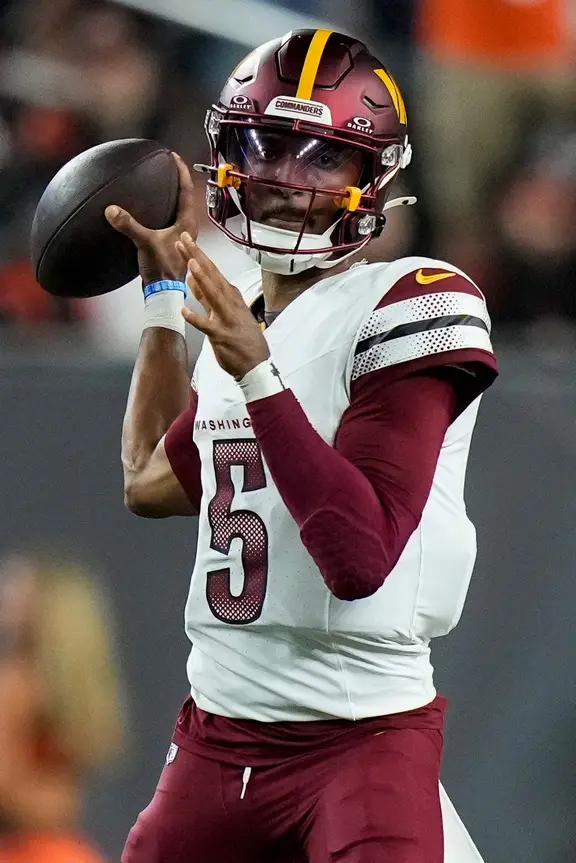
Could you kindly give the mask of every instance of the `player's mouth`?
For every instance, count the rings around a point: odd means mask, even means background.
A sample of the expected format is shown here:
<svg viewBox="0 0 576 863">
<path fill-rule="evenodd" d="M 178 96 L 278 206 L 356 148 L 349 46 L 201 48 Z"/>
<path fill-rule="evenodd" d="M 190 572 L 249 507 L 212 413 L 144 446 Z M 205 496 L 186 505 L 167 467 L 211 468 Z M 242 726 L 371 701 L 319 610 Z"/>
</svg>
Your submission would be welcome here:
<svg viewBox="0 0 576 863">
<path fill-rule="evenodd" d="M 305 217 L 297 218 L 289 218 L 277 216 L 267 216 L 261 219 L 261 223 L 268 225 L 282 228 L 291 229 L 302 226 L 303 218 Z"/>
<path fill-rule="evenodd" d="M 260 223 L 289 230 L 300 230 L 307 215 L 307 210 L 297 210 L 290 208 L 278 208 L 273 210 L 268 210 L 263 213 L 258 220 Z M 320 212 L 312 211 L 307 217 L 305 230 L 309 232 L 313 232 Z"/>
</svg>

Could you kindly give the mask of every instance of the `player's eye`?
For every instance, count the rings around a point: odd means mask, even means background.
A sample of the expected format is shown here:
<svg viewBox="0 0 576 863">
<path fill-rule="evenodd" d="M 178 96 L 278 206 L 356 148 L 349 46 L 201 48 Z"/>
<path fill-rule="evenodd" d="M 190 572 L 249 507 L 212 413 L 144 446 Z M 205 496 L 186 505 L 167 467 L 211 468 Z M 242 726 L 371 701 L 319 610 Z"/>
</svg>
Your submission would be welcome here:
<svg viewBox="0 0 576 863">
<path fill-rule="evenodd" d="M 283 154 L 285 149 L 283 140 L 279 135 L 269 134 L 262 135 L 254 134 L 252 138 L 252 149 L 256 156 L 262 161 L 270 162 L 280 158 Z"/>
<path fill-rule="evenodd" d="M 278 147 L 270 146 L 264 146 L 259 152 L 260 158 L 264 161 L 273 161 L 279 158 L 280 152 Z"/>
<path fill-rule="evenodd" d="M 339 148 L 335 146 L 325 145 L 314 154 L 314 158 L 311 159 L 311 163 L 314 167 L 323 171 L 333 171 L 343 166 L 349 161 L 353 154 L 351 148 Z"/>
<path fill-rule="evenodd" d="M 324 170 L 332 170 L 336 168 L 341 164 L 341 160 L 338 155 L 334 153 L 327 152 L 322 154 L 321 154 L 317 160 L 317 165 Z"/>
</svg>

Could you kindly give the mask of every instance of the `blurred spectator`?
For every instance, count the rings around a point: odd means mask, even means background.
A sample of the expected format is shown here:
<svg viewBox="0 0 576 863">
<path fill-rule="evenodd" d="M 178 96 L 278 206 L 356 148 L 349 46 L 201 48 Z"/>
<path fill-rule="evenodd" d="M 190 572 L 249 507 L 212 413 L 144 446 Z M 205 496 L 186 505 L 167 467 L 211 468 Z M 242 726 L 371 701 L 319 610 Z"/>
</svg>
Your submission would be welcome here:
<svg viewBox="0 0 576 863">
<path fill-rule="evenodd" d="M 118 673 L 109 630 L 109 611 L 88 575 L 76 566 L 57 562 L 15 558 L 0 564 L 0 860 L 4 863 L 99 863 L 101 857 L 78 833 L 82 795 L 82 783 L 86 773 L 118 756 L 122 742 L 123 724 Z"/>
<path fill-rule="evenodd" d="M 0 168 L 0 323 L 7 324 L 21 323 L 36 324 L 51 322 L 66 322 L 79 316 L 80 306 L 51 297 L 37 285 L 28 260 L 28 237 L 35 207 L 44 188 L 62 164 L 91 143 L 90 136 L 79 118 L 63 108 L 13 104 L 5 107 L 10 121 L 10 147 Z"/>
<path fill-rule="evenodd" d="M 0 323 L 24 329 L 39 325 L 87 322 L 92 330 L 92 315 L 96 308 L 95 337 L 105 350 L 121 357 L 133 353 L 140 299 L 136 290 L 120 293 L 124 302 L 130 296 L 124 317 L 137 319 L 124 340 L 105 335 L 97 310 L 115 305 L 104 300 L 92 304 L 53 298 L 39 288 L 28 263 L 28 237 L 35 207 L 46 185 L 61 166 L 79 152 L 102 141 L 122 137 L 152 137 L 181 153 L 190 164 L 204 157 L 205 144 L 203 123 L 206 107 L 214 94 L 199 92 L 202 83 L 191 76 L 183 54 L 202 64 L 198 46 L 211 37 L 199 38 L 185 28 L 143 17 L 128 8 L 101 0 L 17 0 L 0 8 L 0 159 Z M 220 43 L 211 39 L 212 49 Z"/>
<path fill-rule="evenodd" d="M 82 3 L 69 1 L 67 26 L 44 36 L 45 44 L 40 47 L 43 53 L 67 64 L 81 84 L 81 109 L 88 118 L 100 139 L 105 140 L 128 136 L 139 137 L 145 135 L 158 101 L 160 78 L 157 59 L 150 45 L 143 40 L 133 14 L 123 7 L 100 2 Z M 42 15 L 43 4 L 38 3 L 38 12 Z"/>
<path fill-rule="evenodd" d="M 352 18 L 353 33 L 357 33 L 361 26 L 364 39 L 395 76 L 401 88 L 404 97 L 410 101 L 413 58 L 413 36 L 415 4 L 418 0 L 404 0 L 400 3 L 395 0 L 364 0 L 366 7 L 364 19 Z M 348 4 L 349 14 L 354 15 L 356 6 Z"/>
<path fill-rule="evenodd" d="M 565 127 L 576 115 L 574 43 L 565 0 L 420 0 L 417 17 L 417 37 L 423 57 L 418 93 L 419 145 L 417 149 L 433 236 L 434 251 L 466 270 L 492 293 L 504 274 L 496 268 L 497 223 L 494 212 L 503 185 L 527 151 L 527 143 L 538 128 Z M 511 199 L 499 215 L 503 218 L 512 206 Z M 535 193 L 530 200 L 531 206 L 538 206 Z M 498 296 L 493 297 L 492 308 L 498 308 Z"/>
<path fill-rule="evenodd" d="M 503 280 L 501 316 L 508 320 L 525 322 L 531 347 L 544 351 L 548 359 L 560 356 L 576 342 L 576 125 L 570 130 L 541 133 L 536 139 L 530 151 L 513 176 L 510 184 L 496 201 L 496 223 L 499 229 Z"/>
<path fill-rule="evenodd" d="M 4 41 L 9 45 L 2 57 L 2 92 L 0 96 L 0 111 L 5 133 L 0 155 L 0 322 L 6 324 L 35 324 L 81 320 L 86 308 L 85 304 L 55 299 L 44 293 L 36 283 L 28 262 L 28 237 L 35 206 L 47 183 L 61 166 L 79 152 L 103 140 L 129 136 L 148 136 L 154 126 L 161 82 L 155 52 L 143 41 L 136 16 L 121 6 L 82 0 L 57 0 L 49 5 L 33 0 L 12 7 L 4 18 Z"/>
</svg>

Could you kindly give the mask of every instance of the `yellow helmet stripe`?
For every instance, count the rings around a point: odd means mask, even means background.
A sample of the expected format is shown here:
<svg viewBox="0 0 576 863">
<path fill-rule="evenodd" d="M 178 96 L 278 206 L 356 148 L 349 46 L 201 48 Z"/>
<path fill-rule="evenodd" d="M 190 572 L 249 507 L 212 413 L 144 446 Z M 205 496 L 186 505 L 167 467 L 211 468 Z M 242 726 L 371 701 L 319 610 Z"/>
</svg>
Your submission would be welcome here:
<svg viewBox="0 0 576 863">
<path fill-rule="evenodd" d="M 331 30 L 320 29 L 315 32 L 310 43 L 303 66 L 296 94 L 296 98 L 307 100 L 311 98 L 319 67 L 324 50 L 328 40 L 332 32 Z"/>
<path fill-rule="evenodd" d="M 400 91 L 394 79 L 383 69 L 377 69 L 373 71 L 380 78 L 387 88 L 392 99 L 398 115 L 400 123 L 405 125 L 407 121 L 407 115 L 404 101 Z"/>
</svg>

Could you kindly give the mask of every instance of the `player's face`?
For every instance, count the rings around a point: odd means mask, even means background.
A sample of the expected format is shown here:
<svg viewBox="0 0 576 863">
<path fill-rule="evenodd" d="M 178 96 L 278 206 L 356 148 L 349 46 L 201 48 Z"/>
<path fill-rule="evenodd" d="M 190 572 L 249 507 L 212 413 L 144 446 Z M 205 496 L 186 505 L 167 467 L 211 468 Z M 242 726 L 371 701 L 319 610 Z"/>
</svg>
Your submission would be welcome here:
<svg viewBox="0 0 576 863">
<path fill-rule="evenodd" d="M 326 139 L 303 135 L 288 135 L 269 130 L 241 127 L 233 130 L 229 151 L 230 161 L 239 166 L 242 172 L 263 179 L 317 188 L 344 190 L 346 186 L 357 186 L 363 166 L 363 156 L 357 149 Z M 311 192 L 253 183 L 250 189 L 249 214 L 251 219 L 259 223 L 296 231 L 300 230 L 310 202 Z M 333 224 L 339 207 L 333 195 L 316 194 L 305 230 L 310 233 L 323 233 Z"/>
</svg>

